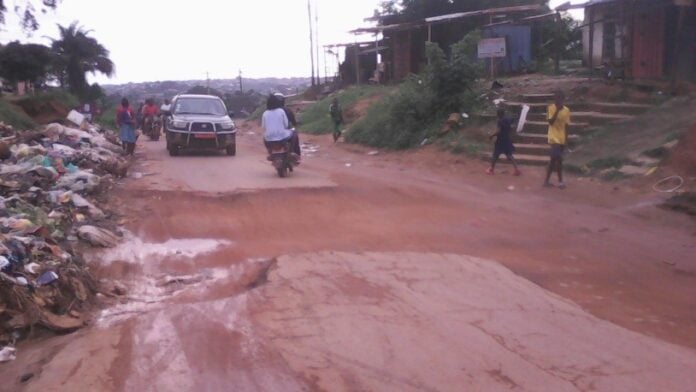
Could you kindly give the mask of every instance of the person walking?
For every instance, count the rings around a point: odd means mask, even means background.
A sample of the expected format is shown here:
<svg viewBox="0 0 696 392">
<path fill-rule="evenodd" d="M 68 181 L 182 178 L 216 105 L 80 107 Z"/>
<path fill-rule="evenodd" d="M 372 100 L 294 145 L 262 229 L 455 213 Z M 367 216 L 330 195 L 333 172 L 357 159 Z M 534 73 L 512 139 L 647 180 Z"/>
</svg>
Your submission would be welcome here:
<svg viewBox="0 0 696 392">
<path fill-rule="evenodd" d="M 135 115 L 132 108 L 130 107 L 128 99 L 123 98 L 117 111 L 116 122 L 120 130 L 120 138 L 122 142 L 122 146 L 126 155 L 134 155 L 136 139 L 136 130 L 135 132 L 136 120 Z"/>
<path fill-rule="evenodd" d="M 558 189 L 565 189 L 566 186 L 563 180 L 563 160 L 568 140 L 568 130 L 571 119 L 571 111 L 565 104 L 565 94 L 561 91 L 555 92 L 555 103 L 547 107 L 547 117 L 549 125 L 548 132 L 548 142 L 550 146 L 550 159 L 547 171 L 546 179 L 544 183 L 544 187 L 553 187 L 550 178 L 555 170 L 558 175 Z"/>
<path fill-rule="evenodd" d="M 494 175 L 495 166 L 501 154 L 503 154 L 510 160 L 514 167 L 514 171 L 513 175 L 517 176 L 521 175 L 513 155 L 515 150 L 511 137 L 512 127 L 512 121 L 505 116 L 505 110 L 501 108 L 497 111 L 498 123 L 498 132 L 490 136 L 490 139 L 496 138 L 493 155 L 491 162 L 491 166 L 487 169 L 486 173 L 490 175 Z"/>
<path fill-rule="evenodd" d="M 338 98 L 334 98 L 332 103 L 330 106 L 329 111 L 334 125 L 333 136 L 334 142 L 337 142 L 341 135 L 341 131 L 340 128 L 343 122 L 343 113 L 338 101 Z"/>
</svg>

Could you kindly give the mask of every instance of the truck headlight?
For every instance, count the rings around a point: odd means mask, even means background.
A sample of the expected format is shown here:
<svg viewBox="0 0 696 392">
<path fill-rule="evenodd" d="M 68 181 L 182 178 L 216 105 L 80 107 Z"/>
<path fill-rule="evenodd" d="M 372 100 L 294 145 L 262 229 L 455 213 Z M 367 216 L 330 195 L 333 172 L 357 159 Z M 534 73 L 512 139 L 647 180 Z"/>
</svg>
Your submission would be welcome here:
<svg viewBox="0 0 696 392">
<path fill-rule="evenodd" d="M 235 125 L 233 121 L 231 120 L 223 122 L 220 125 L 223 130 L 230 130 L 235 128 Z"/>
<path fill-rule="evenodd" d="M 173 120 L 171 123 L 172 127 L 178 129 L 187 129 L 188 127 L 188 122 L 184 121 L 177 120 Z"/>
</svg>

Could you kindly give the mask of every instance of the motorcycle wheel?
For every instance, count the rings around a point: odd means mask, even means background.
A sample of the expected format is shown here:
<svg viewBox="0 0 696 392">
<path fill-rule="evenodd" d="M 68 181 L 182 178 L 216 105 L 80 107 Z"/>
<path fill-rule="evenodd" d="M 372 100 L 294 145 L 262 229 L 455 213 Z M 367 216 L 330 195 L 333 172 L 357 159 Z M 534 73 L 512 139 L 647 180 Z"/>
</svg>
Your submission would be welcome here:
<svg viewBox="0 0 696 392">
<path fill-rule="evenodd" d="M 285 178 L 287 174 L 287 169 L 284 165 L 283 167 L 277 168 L 277 173 L 280 178 Z"/>
</svg>

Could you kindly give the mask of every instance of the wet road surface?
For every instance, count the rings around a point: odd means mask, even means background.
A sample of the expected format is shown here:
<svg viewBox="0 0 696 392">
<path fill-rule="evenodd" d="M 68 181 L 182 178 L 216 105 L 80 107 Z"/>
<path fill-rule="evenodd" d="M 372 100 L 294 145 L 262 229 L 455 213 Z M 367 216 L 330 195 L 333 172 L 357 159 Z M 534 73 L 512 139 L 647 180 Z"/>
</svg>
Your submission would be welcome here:
<svg viewBox="0 0 696 392">
<path fill-rule="evenodd" d="M 130 180 L 113 199 L 127 218 L 128 233 L 119 247 L 87 257 L 98 275 L 118 279 L 127 287 L 127 295 L 96 314 L 92 326 L 74 334 L 21 344 L 17 361 L 0 366 L 4 390 L 272 391 L 315 390 L 461 391 L 466 390 L 640 391 L 696 389 L 696 322 L 693 311 L 696 299 L 693 226 L 677 217 L 648 209 L 633 212 L 625 207 L 646 201 L 633 194 L 614 194 L 601 184 L 577 184 L 564 193 L 539 191 L 536 183 L 540 173 L 529 172 L 523 179 L 497 177 L 495 182 L 480 175 L 480 165 L 463 163 L 434 168 L 401 154 L 369 156 L 363 151 L 312 139 L 319 146 L 290 179 L 278 179 L 265 159 L 256 135 L 248 134 L 240 139 L 239 156 L 167 157 L 162 144 L 144 143 L 141 147 L 140 180 Z M 35 376 L 24 385 L 17 380 L 28 372 Z"/>
</svg>

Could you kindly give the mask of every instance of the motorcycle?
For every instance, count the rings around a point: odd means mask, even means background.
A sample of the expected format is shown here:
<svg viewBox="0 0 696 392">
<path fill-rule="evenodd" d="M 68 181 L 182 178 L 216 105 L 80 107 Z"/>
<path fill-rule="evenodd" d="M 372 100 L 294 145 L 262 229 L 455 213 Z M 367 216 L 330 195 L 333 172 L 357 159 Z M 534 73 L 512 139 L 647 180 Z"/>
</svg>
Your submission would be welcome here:
<svg viewBox="0 0 696 392">
<path fill-rule="evenodd" d="M 297 164 L 298 160 L 294 153 L 291 152 L 291 146 L 290 141 L 284 139 L 283 141 L 267 142 L 268 148 L 270 153 L 269 158 L 279 177 L 283 178 L 287 176 L 288 172 L 293 172 L 294 168 Z"/>
<path fill-rule="evenodd" d="M 152 115 L 148 115 L 143 122 L 143 133 L 149 137 L 153 141 L 158 141 L 160 137 L 161 131 L 161 123 L 159 117 Z"/>
</svg>

